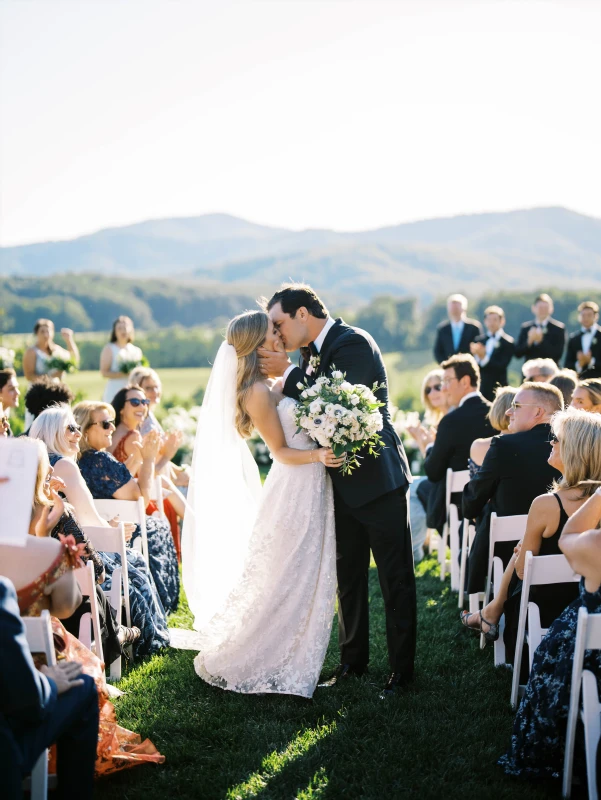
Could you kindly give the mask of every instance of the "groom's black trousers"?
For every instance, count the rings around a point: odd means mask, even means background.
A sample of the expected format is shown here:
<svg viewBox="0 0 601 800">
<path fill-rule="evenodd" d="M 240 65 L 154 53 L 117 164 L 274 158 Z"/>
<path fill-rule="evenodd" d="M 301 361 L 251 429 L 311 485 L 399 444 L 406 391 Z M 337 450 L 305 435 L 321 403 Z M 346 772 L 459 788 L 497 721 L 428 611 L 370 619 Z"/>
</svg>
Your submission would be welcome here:
<svg viewBox="0 0 601 800">
<path fill-rule="evenodd" d="M 378 575 L 385 606 L 387 642 L 391 671 L 406 676 L 413 675 L 416 641 L 416 593 L 412 547 L 407 504 L 407 485 L 383 495 L 360 508 L 350 508 L 336 491 L 335 500 L 339 618 L 339 640 L 342 664 L 349 664 L 359 669 L 365 668 L 369 660 L 369 624 L 368 579 L 371 549 L 378 569 Z"/>
</svg>

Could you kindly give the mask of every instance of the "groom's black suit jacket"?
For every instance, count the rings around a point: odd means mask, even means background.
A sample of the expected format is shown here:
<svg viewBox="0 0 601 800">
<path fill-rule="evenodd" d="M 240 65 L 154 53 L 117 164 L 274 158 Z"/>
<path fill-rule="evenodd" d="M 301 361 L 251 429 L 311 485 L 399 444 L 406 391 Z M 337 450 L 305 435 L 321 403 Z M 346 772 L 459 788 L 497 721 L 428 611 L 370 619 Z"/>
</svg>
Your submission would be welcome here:
<svg viewBox="0 0 601 800">
<path fill-rule="evenodd" d="M 297 383 L 313 385 L 319 375 L 330 375 L 334 368 L 346 374 L 346 380 L 353 384 L 362 384 L 371 388 L 374 382 L 387 383 L 386 371 L 379 348 L 371 336 L 363 330 L 346 325 L 342 319 L 337 319 L 325 338 L 319 356 L 319 365 L 311 375 L 306 375 L 304 370 L 297 366 L 291 371 L 284 385 L 284 394 L 298 400 L 302 389 L 298 389 Z M 385 445 L 377 458 L 365 454 L 361 461 L 361 466 L 349 475 L 344 475 L 337 469 L 328 470 L 335 488 L 349 507 L 358 508 L 385 494 L 410 483 L 411 476 L 404 448 L 391 423 L 388 408 L 388 390 L 386 386 L 376 393 L 379 401 L 385 403 L 380 409 L 385 424 L 380 434 Z"/>
</svg>

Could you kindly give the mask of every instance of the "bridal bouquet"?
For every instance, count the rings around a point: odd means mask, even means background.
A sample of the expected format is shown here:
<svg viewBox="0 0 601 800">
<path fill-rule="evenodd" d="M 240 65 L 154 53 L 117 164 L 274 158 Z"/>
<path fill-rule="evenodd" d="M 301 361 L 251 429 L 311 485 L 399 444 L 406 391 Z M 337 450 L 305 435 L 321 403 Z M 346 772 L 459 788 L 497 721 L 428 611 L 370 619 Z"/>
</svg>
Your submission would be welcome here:
<svg viewBox="0 0 601 800">
<path fill-rule="evenodd" d="M 330 378 L 321 375 L 312 386 L 300 383 L 296 385 L 301 391 L 299 402 L 295 409 L 295 420 L 298 426 L 297 433 L 304 431 L 315 441 L 324 447 L 331 447 L 337 458 L 345 454 L 345 461 L 340 469 L 343 474 L 348 474 L 361 465 L 356 452 L 366 448 L 369 455 L 376 457 L 379 453 L 377 449 L 382 445 L 382 440 L 378 433 L 383 428 L 383 417 L 378 409 L 385 404 L 378 401 L 374 393 L 384 386 L 375 383 L 371 389 L 361 384 L 354 385 L 345 380 L 346 374 L 334 368 Z"/>
<path fill-rule="evenodd" d="M 73 373 L 77 371 L 77 365 L 72 357 L 65 357 L 58 354 L 53 356 L 47 361 L 46 365 L 49 372 L 55 371 L 60 372 Z"/>
<path fill-rule="evenodd" d="M 149 364 L 148 360 L 143 357 L 140 359 L 130 359 L 119 357 L 118 364 L 119 372 L 128 375 L 136 368 L 142 366 L 148 366 Z"/>
</svg>

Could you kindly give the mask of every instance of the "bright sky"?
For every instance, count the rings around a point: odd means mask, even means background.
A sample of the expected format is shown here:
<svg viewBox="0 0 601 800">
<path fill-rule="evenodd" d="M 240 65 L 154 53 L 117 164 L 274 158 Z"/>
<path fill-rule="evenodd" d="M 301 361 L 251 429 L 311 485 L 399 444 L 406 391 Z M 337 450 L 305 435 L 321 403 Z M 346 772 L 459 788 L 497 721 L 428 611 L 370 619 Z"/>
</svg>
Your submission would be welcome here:
<svg viewBox="0 0 601 800">
<path fill-rule="evenodd" d="M 152 218 L 226 212 L 265 224 L 295 228 L 316 227 L 356 230 L 442 215 L 558 204 L 601 218 L 601 47 L 601 2 L 594 0 L 121 0 L 0 0 L 0 240 L 4 245 L 63 238 Z"/>
</svg>

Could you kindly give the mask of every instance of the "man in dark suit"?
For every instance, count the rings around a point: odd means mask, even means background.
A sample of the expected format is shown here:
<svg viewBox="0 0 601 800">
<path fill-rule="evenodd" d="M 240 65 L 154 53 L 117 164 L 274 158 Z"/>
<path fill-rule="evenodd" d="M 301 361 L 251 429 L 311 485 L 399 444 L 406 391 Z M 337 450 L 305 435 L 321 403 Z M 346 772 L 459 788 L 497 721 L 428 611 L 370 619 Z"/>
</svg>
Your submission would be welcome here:
<svg viewBox="0 0 601 800">
<path fill-rule="evenodd" d="M 487 576 L 489 549 L 489 527 L 490 513 L 496 512 L 498 516 L 526 515 L 534 498 L 547 492 L 553 481 L 561 478 L 560 474 L 547 463 L 551 452 L 549 421 L 555 412 L 563 409 L 563 396 L 557 387 L 541 382 L 525 382 L 520 388 L 508 413 L 510 420 L 508 434 L 494 437 L 480 469 L 463 490 L 463 513 L 466 518 L 477 519 L 476 534 L 468 559 L 468 593 L 484 591 Z M 507 565 L 513 551 L 513 545 L 498 545 L 498 553 Z"/>
<path fill-rule="evenodd" d="M 505 317 L 503 309 L 498 306 L 489 306 L 485 311 L 484 322 L 487 333 L 476 338 L 470 346 L 471 352 L 479 366 L 481 379 L 480 391 L 487 400 L 493 401 L 495 390 L 498 386 L 504 386 L 508 385 L 507 369 L 514 352 L 514 340 L 504 332 Z"/>
<path fill-rule="evenodd" d="M 477 320 L 469 319 L 466 315 L 468 303 L 466 298 L 460 294 L 454 294 L 447 299 L 447 307 L 449 320 L 438 325 L 434 349 L 434 358 L 439 364 L 448 359 L 453 355 L 460 353 L 470 353 L 470 345 L 477 337 L 482 335 L 482 326 Z"/>
<path fill-rule="evenodd" d="M 475 439 L 492 436 L 494 431 L 488 419 L 490 404 L 479 392 L 480 376 L 478 367 L 472 355 L 458 354 L 442 363 L 443 374 L 442 387 L 446 392 L 449 404 L 457 407 L 440 420 L 434 443 L 427 451 L 424 466 L 427 480 L 420 481 L 418 495 L 426 507 L 429 525 L 440 531 L 445 521 L 445 491 L 447 470 L 460 471 L 467 469 L 471 445 Z M 461 493 L 451 495 L 451 502 L 457 505 L 461 515 Z"/>
<path fill-rule="evenodd" d="M 551 317 L 554 307 L 551 297 L 547 294 L 541 294 L 535 300 L 531 309 L 535 316 L 533 320 L 523 323 L 515 348 L 515 354 L 518 358 L 522 357 L 527 361 L 532 359 L 549 358 L 559 364 L 565 345 L 565 325 Z"/>
<path fill-rule="evenodd" d="M 575 370 L 581 380 L 601 377 L 601 329 L 598 324 L 599 316 L 599 305 L 592 301 L 585 301 L 578 306 L 579 318 L 581 328 L 569 337 L 567 350 L 564 364 L 565 368 Z"/>
<path fill-rule="evenodd" d="M 384 700 L 413 679 L 416 637 L 416 600 L 411 537 L 408 518 L 407 492 L 411 477 L 404 449 L 391 423 L 387 407 L 388 392 L 386 386 L 376 393 L 383 405 L 381 409 L 384 425 L 381 435 L 385 445 L 377 459 L 363 452 L 361 466 L 350 475 L 344 475 L 338 470 L 329 470 L 334 489 L 337 549 L 337 574 L 338 578 L 340 665 L 326 685 L 331 686 L 353 675 L 361 675 L 366 671 L 369 658 L 369 626 L 368 577 L 371 548 L 376 562 L 385 605 L 387 640 L 391 673 L 381 696 Z M 298 283 L 284 287 L 272 297 L 267 306 L 272 323 L 277 327 L 288 353 L 307 346 L 313 355 L 299 367 L 293 366 L 286 354 L 259 349 L 264 374 L 284 378 L 284 394 L 297 399 L 305 381 L 312 385 L 320 375 L 328 376 L 334 367 L 344 373 L 349 382 L 371 386 L 374 382 L 386 383 L 386 371 L 378 346 L 368 333 L 331 318 L 324 305 L 310 287 Z"/>
<path fill-rule="evenodd" d="M 35 668 L 27 643 L 13 584 L 6 578 L 0 577 L 0 772 L 2 784 L 1 795 L 8 798 L 21 798 L 21 781 L 29 774 L 43 750 L 53 744 L 57 743 L 57 798 L 92 798 L 99 717 L 97 691 L 92 677 L 81 674 L 81 666 L 74 662 L 62 661 L 57 666 L 43 667 L 44 675 Z"/>
</svg>

